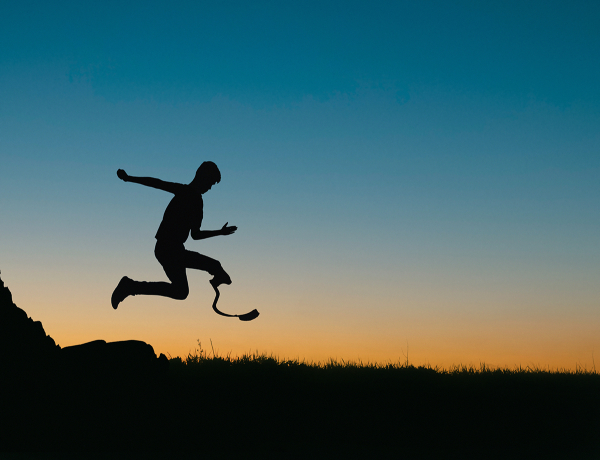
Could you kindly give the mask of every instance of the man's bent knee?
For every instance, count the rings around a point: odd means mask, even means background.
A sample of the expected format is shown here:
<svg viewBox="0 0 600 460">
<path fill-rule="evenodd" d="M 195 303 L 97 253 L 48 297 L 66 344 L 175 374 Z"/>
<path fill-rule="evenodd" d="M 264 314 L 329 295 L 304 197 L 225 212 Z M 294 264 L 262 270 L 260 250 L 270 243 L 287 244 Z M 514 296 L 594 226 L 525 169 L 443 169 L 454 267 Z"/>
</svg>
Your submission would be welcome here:
<svg viewBox="0 0 600 460">
<path fill-rule="evenodd" d="M 172 298 L 176 299 L 177 300 L 184 300 L 188 297 L 189 293 L 189 288 L 188 284 L 183 286 L 178 286 L 174 287 L 173 292 Z"/>
<path fill-rule="evenodd" d="M 216 275 L 221 273 L 225 271 L 224 270 L 220 262 L 216 260 L 214 260 L 214 261 L 209 268 L 208 272 L 213 275 Z"/>
</svg>

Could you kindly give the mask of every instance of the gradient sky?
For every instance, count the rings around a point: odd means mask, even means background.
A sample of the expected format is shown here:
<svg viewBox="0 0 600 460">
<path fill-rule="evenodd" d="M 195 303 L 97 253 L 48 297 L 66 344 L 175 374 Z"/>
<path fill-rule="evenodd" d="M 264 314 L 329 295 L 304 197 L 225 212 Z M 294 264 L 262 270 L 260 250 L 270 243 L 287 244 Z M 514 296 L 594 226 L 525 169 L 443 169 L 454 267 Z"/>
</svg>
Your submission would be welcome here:
<svg viewBox="0 0 600 460">
<path fill-rule="evenodd" d="M 411 363 L 443 366 L 486 363 L 493 366 L 592 367 L 600 344 L 600 4 L 586 1 L 268 2 L 135 1 L 57 2 L 23 1 L 0 4 L 0 271 L 16 302 L 63 347 L 93 340 L 145 340 L 159 352 L 183 356 L 201 344 L 234 355 L 256 350 L 287 358 L 404 361 L 407 348 Z M 123 274 L 142 281 L 167 279 L 153 254 L 155 233 L 170 194 L 118 180 L 115 170 L 187 184 L 202 160 L 216 161 L 224 179 L 205 195 L 203 229 L 219 229 L 225 222 L 240 227 L 236 235 L 189 243 L 186 247 L 219 259 L 234 281 L 222 289 L 221 310 L 238 314 L 257 308 L 262 315 L 250 324 L 218 316 L 210 308 L 213 295 L 206 272 L 188 272 L 191 295 L 184 301 L 139 296 L 127 299 L 115 313 L 110 305 L 110 294 Z"/>
</svg>

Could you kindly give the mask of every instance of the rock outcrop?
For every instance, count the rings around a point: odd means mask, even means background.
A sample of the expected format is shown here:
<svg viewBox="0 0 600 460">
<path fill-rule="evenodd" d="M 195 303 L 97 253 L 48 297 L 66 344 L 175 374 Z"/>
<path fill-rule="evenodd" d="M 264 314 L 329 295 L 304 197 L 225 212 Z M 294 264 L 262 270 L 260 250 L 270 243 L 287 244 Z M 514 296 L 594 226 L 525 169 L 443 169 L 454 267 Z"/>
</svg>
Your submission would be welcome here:
<svg viewBox="0 0 600 460">
<path fill-rule="evenodd" d="M 12 294 L 0 278 L 0 357 L 3 367 L 12 367 L 35 366 L 57 357 L 61 349 L 50 336 L 46 334 L 41 322 L 35 321 L 27 315 L 25 311 L 17 307 L 12 300 Z"/>
<path fill-rule="evenodd" d="M 117 372 L 129 374 L 145 374 L 149 372 L 164 371 L 168 366 L 168 360 L 164 354 L 157 358 L 152 346 L 141 341 L 132 340 L 108 343 L 103 340 L 98 340 L 79 345 L 61 348 L 45 331 L 40 321 L 35 321 L 14 304 L 11 293 L 0 278 L 0 368 L 9 371 L 19 371 L 30 370 L 39 371 L 53 369 L 55 370 L 98 373 Z"/>
<path fill-rule="evenodd" d="M 164 370 L 168 367 L 168 360 L 164 354 L 157 358 L 152 346 L 142 341 L 133 340 L 112 342 L 107 342 L 103 340 L 97 340 L 87 343 L 66 347 L 61 350 L 61 364 L 67 369 L 75 369 L 99 375 L 105 374 L 138 375 Z"/>
</svg>

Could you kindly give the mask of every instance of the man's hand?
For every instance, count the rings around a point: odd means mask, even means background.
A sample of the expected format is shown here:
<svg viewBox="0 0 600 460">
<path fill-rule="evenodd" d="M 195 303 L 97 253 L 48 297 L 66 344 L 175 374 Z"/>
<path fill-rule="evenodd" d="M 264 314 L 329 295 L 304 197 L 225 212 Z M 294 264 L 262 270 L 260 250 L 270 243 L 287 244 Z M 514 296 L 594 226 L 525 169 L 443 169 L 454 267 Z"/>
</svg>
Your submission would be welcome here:
<svg viewBox="0 0 600 460">
<path fill-rule="evenodd" d="M 117 174 L 118 177 L 122 180 L 127 182 L 129 178 L 129 177 L 126 172 L 122 169 L 118 169 Z"/>
<path fill-rule="evenodd" d="M 226 224 L 222 227 L 220 231 L 219 231 L 221 235 L 229 235 L 234 233 L 237 229 L 237 227 L 235 226 L 227 226 L 228 222 L 226 222 Z"/>
</svg>

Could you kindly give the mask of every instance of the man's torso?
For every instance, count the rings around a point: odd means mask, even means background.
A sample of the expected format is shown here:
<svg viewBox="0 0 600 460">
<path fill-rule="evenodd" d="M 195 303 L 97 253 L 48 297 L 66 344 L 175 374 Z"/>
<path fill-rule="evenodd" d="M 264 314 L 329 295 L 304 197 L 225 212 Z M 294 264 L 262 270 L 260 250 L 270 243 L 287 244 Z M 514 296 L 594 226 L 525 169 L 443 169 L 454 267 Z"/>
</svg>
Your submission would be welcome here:
<svg viewBox="0 0 600 460">
<path fill-rule="evenodd" d="M 162 242 L 179 243 L 183 244 L 187 239 L 192 228 L 200 228 L 203 216 L 203 204 L 202 195 L 189 186 L 185 186 L 182 192 L 178 193 L 172 198 L 164 213 L 163 219 L 156 234 L 156 239 Z"/>
</svg>

